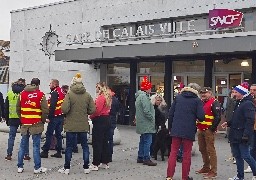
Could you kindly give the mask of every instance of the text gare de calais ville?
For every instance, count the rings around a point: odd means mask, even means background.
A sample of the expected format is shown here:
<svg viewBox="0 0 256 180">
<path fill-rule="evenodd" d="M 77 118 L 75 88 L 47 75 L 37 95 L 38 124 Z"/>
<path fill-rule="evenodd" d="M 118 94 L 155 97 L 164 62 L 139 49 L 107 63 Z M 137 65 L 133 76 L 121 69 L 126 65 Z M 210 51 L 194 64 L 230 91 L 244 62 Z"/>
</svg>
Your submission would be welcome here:
<svg viewBox="0 0 256 180">
<path fill-rule="evenodd" d="M 130 26 L 121 28 L 110 28 L 105 30 L 97 31 L 94 33 L 87 32 L 73 35 L 69 34 L 66 37 L 66 44 L 70 45 L 73 44 L 89 43 L 96 42 L 104 41 L 114 39 L 114 40 L 121 39 L 126 39 L 134 37 L 138 37 L 160 35 L 168 35 L 183 32 L 196 32 L 196 25 L 194 24 L 199 24 L 198 19 L 197 20 L 177 21 L 172 22 L 155 24 L 137 26 L 139 27 L 136 30 L 134 26 Z M 209 24 L 209 29 L 236 27 L 241 26 L 242 19 L 243 17 L 243 13 L 234 10 L 224 9 L 215 9 L 209 11 L 209 18 L 208 16 Z"/>
</svg>

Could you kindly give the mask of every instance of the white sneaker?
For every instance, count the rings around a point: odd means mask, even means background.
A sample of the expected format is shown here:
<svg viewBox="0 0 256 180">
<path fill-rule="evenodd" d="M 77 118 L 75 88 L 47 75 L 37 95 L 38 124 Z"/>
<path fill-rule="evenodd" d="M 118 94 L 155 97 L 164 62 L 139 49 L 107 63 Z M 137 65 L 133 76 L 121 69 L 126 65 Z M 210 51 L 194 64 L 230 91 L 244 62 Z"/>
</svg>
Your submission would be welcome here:
<svg viewBox="0 0 256 180">
<path fill-rule="evenodd" d="M 89 169 L 84 169 L 84 173 L 87 174 L 91 173 L 90 172 L 90 169 L 88 168 Z"/>
<path fill-rule="evenodd" d="M 92 164 L 89 166 L 89 169 L 92 171 L 98 171 L 98 166 L 96 166 Z"/>
<path fill-rule="evenodd" d="M 60 169 L 59 168 L 58 172 L 63 174 L 67 174 L 68 175 L 70 171 L 70 169 L 65 169 L 64 167 Z"/>
<path fill-rule="evenodd" d="M 243 180 L 245 179 L 241 179 L 236 176 L 238 175 L 234 176 L 233 178 L 229 178 L 228 180 Z"/>
<path fill-rule="evenodd" d="M 247 169 L 244 170 L 244 173 L 251 173 L 252 171 L 249 165 L 247 168 Z"/>
<path fill-rule="evenodd" d="M 34 168 L 34 174 L 36 174 L 45 173 L 47 170 L 47 168 L 41 167 L 40 168 L 36 170 Z"/>
<path fill-rule="evenodd" d="M 236 160 L 234 158 L 233 163 L 234 164 L 236 164 Z"/>
<path fill-rule="evenodd" d="M 101 168 L 105 169 L 109 169 L 110 168 L 108 164 L 101 163 L 98 167 Z"/>
<path fill-rule="evenodd" d="M 20 168 L 19 166 L 18 171 L 18 173 L 22 173 L 24 170 L 24 168 Z"/>
</svg>

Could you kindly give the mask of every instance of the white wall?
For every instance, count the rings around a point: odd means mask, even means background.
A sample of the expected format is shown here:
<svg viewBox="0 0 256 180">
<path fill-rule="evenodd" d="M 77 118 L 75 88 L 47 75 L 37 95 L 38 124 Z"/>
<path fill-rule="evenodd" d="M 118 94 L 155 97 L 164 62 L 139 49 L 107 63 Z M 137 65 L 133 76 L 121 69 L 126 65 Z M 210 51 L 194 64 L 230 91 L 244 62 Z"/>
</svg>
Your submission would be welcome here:
<svg viewBox="0 0 256 180">
<path fill-rule="evenodd" d="M 11 51 L 10 74 L 10 82 L 16 81 L 18 78 L 23 77 L 29 82 L 33 77 L 38 77 L 41 81 L 41 89 L 46 92 L 50 90 L 48 86 L 50 79 L 55 78 L 60 80 L 60 84 L 70 84 L 71 79 L 78 71 L 82 73 L 84 80 L 89 92 L 93 95 L 95 94 L 94 89 L 95 84 L 100 80 L 99 71 L 94 70 L 93 67 L 87 64 L 81 64 L 62 62 L 56 62 L 53 56 L 50 60 L 40 49 L 42 48 L 40 44 L 44 35 L 49 29 L 51 24 L 54 31 L 59 35 L 60 47 L 65 45 L 66 37 L 67 34 L 77 34 L 87 32 L 93 33 L 99 30 L 100 26 L 107 25 L 125 23 L 149 20 L 198 14 L 206 13 L 215 6 L 212 4 L 216 1 L 216 8 L 222 8 L 239 9 L 251 7 L 256 7 L 256 1 L 236 0 L 217 0 L 213 1 L 205 0 L 120 0 L 70 0 L 68 1 L 32 8 L 14 11 L 12 12 L 11 33 Z"/>
</svg>

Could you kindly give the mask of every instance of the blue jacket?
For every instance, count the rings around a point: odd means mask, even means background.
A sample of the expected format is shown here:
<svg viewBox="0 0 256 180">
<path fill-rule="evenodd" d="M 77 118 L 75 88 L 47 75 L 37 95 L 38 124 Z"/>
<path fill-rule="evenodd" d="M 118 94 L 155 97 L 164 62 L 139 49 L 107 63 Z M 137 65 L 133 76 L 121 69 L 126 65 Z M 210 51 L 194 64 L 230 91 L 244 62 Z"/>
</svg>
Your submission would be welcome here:
<svg viewBox="0 0 256 180">
<path fill-rule="evenodd" d="M 254 122 L 255 112 L 255 108 L 253 102 L 252 96 L 249 95 L 241 100 L 238 100 L 236 104 L 232 118 L 230 122 L 228 122 L 228 125 L 230 128 L 229 136 L 228 136 L 230 143 L 241 143 L 242 139 L 243 136 L 248 138 L 250 140 L 247 142 L 251 142 L 252 141 Z"/>
<path fill-rule="evenodd" d="M 205 114 L 203 108 L 203 104 L 201 100 L 199 99 L 197 91 L 191 88 L 187 87 L 185 87 L 181 92 L 181 94 L 177 95 L 169 111 L 168 125 L 171 135 L 171 136 L 178 137 L 195 141 L 195 136 L 197 128 L 196 127 L 196 122 L 197 120 L 202 121 L 205 119 Z"/>
</svg>

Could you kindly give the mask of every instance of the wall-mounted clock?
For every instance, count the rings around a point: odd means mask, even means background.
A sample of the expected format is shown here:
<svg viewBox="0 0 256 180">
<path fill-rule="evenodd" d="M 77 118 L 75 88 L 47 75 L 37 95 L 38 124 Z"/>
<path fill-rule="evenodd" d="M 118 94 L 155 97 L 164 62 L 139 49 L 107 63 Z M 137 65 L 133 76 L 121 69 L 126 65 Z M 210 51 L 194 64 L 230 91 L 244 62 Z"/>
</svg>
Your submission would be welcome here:
<svg viewBox="0 0 256 180">
<path fill-rule="evenodd" d="M 60 43 L 58 39 L 58 35 L 54 32 L 56 31 L 52 31 L 51 26 L 50 24 L 50 30 L 47 32 L 45 34 L 42 38 L 43 39 L 42 43 L 40 43 L 42 47 L 42 51 L 44 51 L 45 55 L 50 57 L 48 58 L 50 59 L 53 54 L 54 56 L 54 53 L 56 49 Z"/>
</svg>

